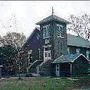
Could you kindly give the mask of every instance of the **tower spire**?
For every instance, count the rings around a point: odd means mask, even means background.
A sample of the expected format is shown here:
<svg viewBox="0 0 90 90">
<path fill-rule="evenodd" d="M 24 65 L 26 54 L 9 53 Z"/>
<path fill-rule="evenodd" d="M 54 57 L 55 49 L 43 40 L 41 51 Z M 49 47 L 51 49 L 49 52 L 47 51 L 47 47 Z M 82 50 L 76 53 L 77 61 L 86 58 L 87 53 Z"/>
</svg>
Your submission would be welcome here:
<svg viewBox="0 0 90 90">
<path fill-rule="evenodd" d="M 52 6 L 52 15 L 54 15 L 54 10 Z"/>
</svg>

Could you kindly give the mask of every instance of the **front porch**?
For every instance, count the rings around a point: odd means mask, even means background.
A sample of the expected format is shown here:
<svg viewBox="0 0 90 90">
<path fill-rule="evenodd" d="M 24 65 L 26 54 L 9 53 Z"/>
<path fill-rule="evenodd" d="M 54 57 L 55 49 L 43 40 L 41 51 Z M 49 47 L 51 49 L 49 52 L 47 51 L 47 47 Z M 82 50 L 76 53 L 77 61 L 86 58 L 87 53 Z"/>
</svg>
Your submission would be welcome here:
<svg viewBox="0 0 90 90">
<path fill-rule="evenodd" d="M 79 76 L 88 75 L 89 61 L 83 54 L 78 54 L 80 55 L 74 54 L 69 54 L 67 55 L 63 55 L 53 61 L 54 69 L 55 76 L 59 76 L 63 77 L 66 76 L 64 77 L 71 76 Z"/>
<path fill-rule="evenodd" d="M 72 63 L 59 63 L 61 64 L 56 64 L 56 68 L 55 66 L 56 71 L 55 72 L 56 76 L 60 76 L 63 77 L 64 76 L 65 77 L 73 75 L 72 74 Z"/>
</svg>

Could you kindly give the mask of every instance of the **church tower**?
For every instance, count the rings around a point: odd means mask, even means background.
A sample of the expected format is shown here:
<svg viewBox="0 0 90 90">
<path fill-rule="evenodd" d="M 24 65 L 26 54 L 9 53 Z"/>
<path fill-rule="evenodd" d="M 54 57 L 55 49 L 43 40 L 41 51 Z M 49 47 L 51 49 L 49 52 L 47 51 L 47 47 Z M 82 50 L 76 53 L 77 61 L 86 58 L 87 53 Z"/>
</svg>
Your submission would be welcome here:
<svg viewBox="0 0 90 90">
<path fill-rule="evenodd" d="M 69 22 L 55 15 L 54 14 L 54 10 L 52 7 L 52 14 L 44 19 L 37 23 L 37 25 L 40 25 L 40 35 L 42 36 L 40 36 L 42 48 L 41 46 L 41 54 L 42 60 L 46 61 L 47 60 L 53 60 L 59 57 L 59 56 L 67 54 L 67 38 L 66 27 L 68 23 L 69 25 Z"/>
</svg>

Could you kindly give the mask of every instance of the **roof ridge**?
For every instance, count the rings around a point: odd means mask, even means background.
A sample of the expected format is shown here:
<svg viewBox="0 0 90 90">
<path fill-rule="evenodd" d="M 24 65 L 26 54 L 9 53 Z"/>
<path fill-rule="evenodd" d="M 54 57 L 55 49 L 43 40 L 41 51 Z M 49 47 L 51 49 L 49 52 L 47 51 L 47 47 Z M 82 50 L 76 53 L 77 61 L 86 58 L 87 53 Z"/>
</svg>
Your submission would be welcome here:
<svg viewBox="0 0 90 90">
<path fill-rule="evenodd" d="M 90 41 L 89 41 L 86 39 L 77 35 L 77 36 L 70 34 L 66 34 L 69 35 L 81 38 L 86 41 L 90 42 Z"/>
</svg>

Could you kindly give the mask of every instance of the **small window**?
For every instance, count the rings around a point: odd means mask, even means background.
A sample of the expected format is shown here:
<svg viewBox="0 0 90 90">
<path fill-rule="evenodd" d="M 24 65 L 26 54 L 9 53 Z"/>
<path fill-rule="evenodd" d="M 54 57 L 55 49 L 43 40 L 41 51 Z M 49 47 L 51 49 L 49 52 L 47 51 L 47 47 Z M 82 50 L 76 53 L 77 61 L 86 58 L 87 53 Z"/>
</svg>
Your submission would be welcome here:
<svg viewBox="0 0 90 90">
<path fill-rule="evenodd" d="M 89 51 L 87 49 L 86 54 L 86 56 L 89 60 Z"/>
<path fill-rule="evenodd" d="M 49 39 L 45 39 L 45 44 L 48 44 L 49 43 Z"/>
<path fill-rule="evenodd" d="M 51 53 L 48 53 L 48 57 L 51 57 Z"/>
<path fill-rule="evenodd" d="M 80 49 L 76 49 L 76 53 L 79 54 L 80 53 Z"/>
<path fill-rule="evenodd" d="M 45 57 L 47 57 L 47 53 L 45 53 Z"/>
<path fill-rule="evenodd" d="M 69 48 L 70 47 L 67 48 L 68 54 L 70 53 Z"/>
<path fill-rule="evenodd" d="M 30 50 L 29 49 L 28 54 L 32 54 L 32 50 Z"/>
<path fill-rule="evenodd" d="M 50 50 L 50 47 L 46 47 L 45 50 L 46 51 Z"/>
</svg>

